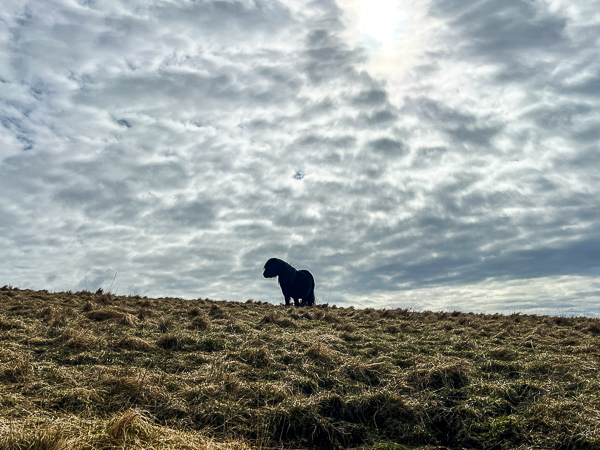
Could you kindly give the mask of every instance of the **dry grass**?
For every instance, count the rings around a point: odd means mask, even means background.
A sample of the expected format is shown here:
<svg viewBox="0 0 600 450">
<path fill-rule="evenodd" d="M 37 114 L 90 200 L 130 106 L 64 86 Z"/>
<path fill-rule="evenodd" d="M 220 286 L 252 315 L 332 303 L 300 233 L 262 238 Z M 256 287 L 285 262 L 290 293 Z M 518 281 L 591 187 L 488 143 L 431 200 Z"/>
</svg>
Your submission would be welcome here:
<svg viewBox="0 0 600 450">
<path fill-rule="evenodd" d="M 104 292 L 55 293 L 27 291 L 0 287 L 0 449 L 143 448 L 147 449 L 278 448 L 360 448 L 385 449 L 430 448 L 565 448 L 600 448 L 600 320 L 585 318 L 486 315 L 344 308 L 318 306 L 301 310 L 254 301 L 242 303 L 115 296 Z"/>
<path fill-rule="evenodd" d="M 192 431 L 182 431 L 158 425 L 143 411 L 131 409 L 114 415 L 107 419 L 86 420 L 75 417 L 31 418 L 25 420 L 0 422 L 0 448 L 8 450 L 30 449 L 35 450 L 68 450 L 76 448 L 108 449 L 121 448 L 129 448 L 153 450 L 246 450 L 253 448 L 238 440 L 219 442 L 206 436 L 204 433 Z"/>
</svg>

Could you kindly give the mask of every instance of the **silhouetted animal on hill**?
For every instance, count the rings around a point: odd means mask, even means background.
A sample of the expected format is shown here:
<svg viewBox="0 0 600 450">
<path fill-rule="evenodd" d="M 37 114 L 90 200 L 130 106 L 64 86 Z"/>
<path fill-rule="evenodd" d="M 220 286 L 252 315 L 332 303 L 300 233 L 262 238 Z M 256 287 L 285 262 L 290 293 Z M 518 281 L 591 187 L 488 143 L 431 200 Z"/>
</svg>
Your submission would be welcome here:
<svg viewBox="0 0 600 450">
<path fill-rule="evenodd" d="M 294 300 L 295 306 L 312 306 L 315 302 L 315 297 L 314 293 L 315 285 L 314 279 L 311 273 L 307 270 L 297 270 L 285 261 L 275 258 L 271 258 L 264 264 L 263 275 L 266 278 L 272 278 L 278 276 L 278 280 L 284 296 L 286 305 L 290 305 L 290 297 Z"/>
</svg>

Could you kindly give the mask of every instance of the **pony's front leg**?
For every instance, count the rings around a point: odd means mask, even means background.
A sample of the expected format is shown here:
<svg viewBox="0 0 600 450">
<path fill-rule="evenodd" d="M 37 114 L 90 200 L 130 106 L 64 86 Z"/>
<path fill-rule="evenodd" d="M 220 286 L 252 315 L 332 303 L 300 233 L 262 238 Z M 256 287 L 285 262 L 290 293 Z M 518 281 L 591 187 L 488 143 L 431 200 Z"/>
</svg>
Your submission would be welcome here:
<svg viewBox="0 0 600 450">
<path fill-rule="evenodd" d="M 286 306 L 289 306 L 290 304 L 290 297 L 288 296 L 285 297 L 285 302 Z"/>
<path fill-rule="evenodd" d="M 294 298 L 294 305 L 297 307 L 301 306 L 300 305 L 300 303 L 298 299 Z"/>
</svg>

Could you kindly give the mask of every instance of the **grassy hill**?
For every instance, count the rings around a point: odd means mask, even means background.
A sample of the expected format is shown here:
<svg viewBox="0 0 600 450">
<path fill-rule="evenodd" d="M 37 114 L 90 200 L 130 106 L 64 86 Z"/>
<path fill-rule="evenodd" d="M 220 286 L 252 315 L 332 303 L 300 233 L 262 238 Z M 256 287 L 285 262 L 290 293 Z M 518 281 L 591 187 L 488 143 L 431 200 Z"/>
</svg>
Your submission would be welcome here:
<svg viewBox="0 0 600 450">
<path fill-rule="evenodd" d="M 135 448 L 360 448 L 387 449 L 426 448 L 600 448 L 600 321 L 595 319 L 514 315 L 510 316 L 343 308 L 323 306 L 297 309 L 251 301 L 244 303 L 116 296 L 99 292 L 53 293 L 0 287 L 0 449 Z"/>
</svg>

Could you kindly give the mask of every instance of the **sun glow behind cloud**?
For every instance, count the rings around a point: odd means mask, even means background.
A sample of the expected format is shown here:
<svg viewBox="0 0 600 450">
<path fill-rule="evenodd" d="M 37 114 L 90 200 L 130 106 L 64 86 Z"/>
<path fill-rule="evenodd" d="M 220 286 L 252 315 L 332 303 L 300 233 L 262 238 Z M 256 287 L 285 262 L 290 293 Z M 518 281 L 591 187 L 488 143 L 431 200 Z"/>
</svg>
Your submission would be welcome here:
<svg viewBox="0 0 600 450">
<path fill-rule="evenodd" d="M 400 25 L 400 18 L 397 1 L 392 0 L 360 0 L 360 27 L 362 32 L 375 40 L 382 45 L 386 51 L 392 46 L 397 29 Z"/>
<path fill-rule="evenodd" d="M 392 0 L 337 0 L 344 13 L 344 19 L 347 30 L 347 40 L 351 45 L 362 47 L 367 51 L 368 59 L 366 69 L 370 74 L 388 81 L 392 90 L 394 84 L 402 84 L 406 76 L 410 76 L 411 69 L 418 65 L 436 36 L 436 30 L 442 29 L 444 25 L 438 20 L 428 15 L 429 1 L 425 0 L 421 1 L 411 0 L 404 1 Z"/>
</svg>

